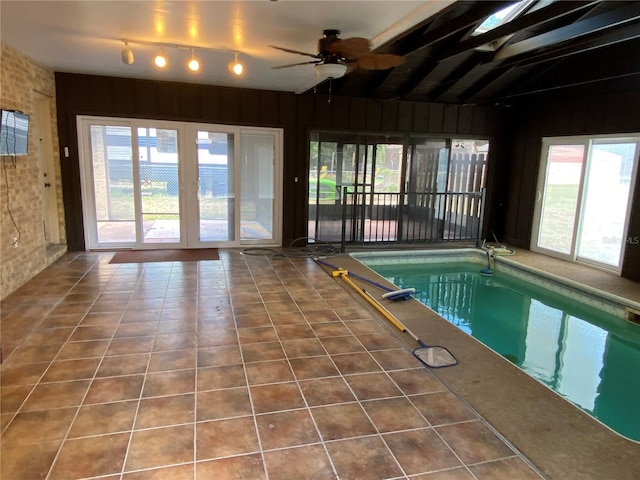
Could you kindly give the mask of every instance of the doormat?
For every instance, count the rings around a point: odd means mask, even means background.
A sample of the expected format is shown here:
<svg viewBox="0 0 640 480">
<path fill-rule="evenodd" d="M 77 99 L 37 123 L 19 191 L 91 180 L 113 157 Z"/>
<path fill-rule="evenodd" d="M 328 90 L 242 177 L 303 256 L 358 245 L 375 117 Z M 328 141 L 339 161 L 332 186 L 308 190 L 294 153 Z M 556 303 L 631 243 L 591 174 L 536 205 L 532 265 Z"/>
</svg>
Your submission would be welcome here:
<svg viewBox="0 0 640 480">
<path fill-rule="evenodd" d="M 138 263 L 161 262 L 183 262 L 196 261 L 219 260 L 218 250 L 213 247 L 208 249 L 169 249 L 147 250 L 129 250 L 116 252 L 109 263 L 113 264 L 122 263 Z"/>
</svg>

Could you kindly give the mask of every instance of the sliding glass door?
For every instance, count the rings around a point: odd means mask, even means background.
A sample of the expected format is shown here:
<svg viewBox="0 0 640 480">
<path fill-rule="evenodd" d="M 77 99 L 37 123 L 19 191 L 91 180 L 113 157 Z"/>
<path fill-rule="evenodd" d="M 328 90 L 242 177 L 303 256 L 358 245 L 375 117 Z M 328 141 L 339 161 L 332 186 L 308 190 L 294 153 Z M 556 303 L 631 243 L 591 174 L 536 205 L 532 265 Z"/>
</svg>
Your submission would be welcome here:
<svg viewBox="0 0 640 480">
<path fill-rule="evenodd" d="M 212 246 L 238 246 L 246 244 L 280 245 L 281 226 L 281 130 L 125 119 L 78 117 L 78 126 L 81 161 L 83 207 L 86 249 L 115 248 L 190 248 Z"/>
<path fill-rule="evenodd" d="M 568 260 L 581 262 L 620 272 L 626 241 L 633 186 L 638 160 L 640 137 L 585 137 L 554 139 L 544 139 L 541 166 L 537 193 L 531 249 Z"/>
</svg>

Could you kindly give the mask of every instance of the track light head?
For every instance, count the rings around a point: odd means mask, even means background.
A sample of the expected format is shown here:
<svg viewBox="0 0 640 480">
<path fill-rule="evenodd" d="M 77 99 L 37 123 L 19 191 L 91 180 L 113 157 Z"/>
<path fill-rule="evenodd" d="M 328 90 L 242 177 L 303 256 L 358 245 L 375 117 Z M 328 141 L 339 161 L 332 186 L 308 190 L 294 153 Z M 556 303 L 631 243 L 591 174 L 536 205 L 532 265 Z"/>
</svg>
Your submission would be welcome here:
<svg viewBox="0 0 640 480">
<path fill-rule="evenodd" d="M 161 49 L 159 53 L 155 56 L 154 61 L 155 65 L 159 68 L 165 68 L 168 64 L 168 60 L 162 49 Z"/>
<path fill-rule="evenodd" d="M 127 42 L 125 40 L 124 44 L 125 46 L 121 53 L 121 57 L 124 64 L 129 65 L 133 64 L 134 62 L 134 57 L 133 53 L 129 47 Z"/>
</svg>

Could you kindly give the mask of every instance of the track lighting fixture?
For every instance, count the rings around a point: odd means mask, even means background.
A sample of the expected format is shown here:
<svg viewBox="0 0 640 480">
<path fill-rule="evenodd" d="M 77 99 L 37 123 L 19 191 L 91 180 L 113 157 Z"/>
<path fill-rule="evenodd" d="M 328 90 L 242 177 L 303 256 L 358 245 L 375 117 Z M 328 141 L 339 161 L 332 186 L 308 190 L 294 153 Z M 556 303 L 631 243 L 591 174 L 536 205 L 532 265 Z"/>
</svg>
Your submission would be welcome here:
<svg viewBox="0 0 640 480">
<path fill-rule="evenodd" d="M 165 68 L 168 64 L 168 60 L 164 53 L 163 49 L 161 49 L 159 53 L 155 56 L 154 61 L 155 65 L 159 68 Z"/>
<path fill-rule="evenodd" d="M 121 57 L 124 64 L 129 65 L 133 64 L 134 60 L 134 56 L 133 53 L 129 47 L 127 41 L 124 41 L 125 48 L 122 50 Z"/>
<path fill-rule="evenodd" d="M 196 72 L 200 69 L 200 64 L 198 60 L 195 56 L 195 52 L 193 48 L 191 50 L 191 55 L 190 59 L 187 64 L 187 66 L 191 71 Z"/>
<path fill-rule="evenodd" d="M 199 72 L 201 65 L 201 61 L 196 55 L 196 50 L 202 52 L 225 53 L 234 53 L 234 60 L 228 64 L 228 68 L 235 76 L 241 76 L 244 70 L 244 66 L 238 59 L 239 52 L 230 50 L 226 50 L 203 47 L 197 47 L 180 44 L 173 44 L 122 39 L 120 41 L 124 43 L 124 48 L 121 53 L 121 58 L 124 64 L 131 65 L 134 61 L 134 55 L 128 44 L 158 47 L 160 49 L 154 58 L 154 64 L 159 68 L 163 69 L 167 67 L 169 62 L 168 58 L 164 51 L 166 49 L 188 50 L 190 54 L 186 64 L 187 68 L 193 72 Z"/>
<path fill-rule="evenodd" d="M 242 74 L 244 69 L 243 64 L 238 61 L 238 53 L 234 51 L 234 61 L 229 64 L 228 66 L 230 71 L 236 75 L 239 76 Z"/>
</svg>

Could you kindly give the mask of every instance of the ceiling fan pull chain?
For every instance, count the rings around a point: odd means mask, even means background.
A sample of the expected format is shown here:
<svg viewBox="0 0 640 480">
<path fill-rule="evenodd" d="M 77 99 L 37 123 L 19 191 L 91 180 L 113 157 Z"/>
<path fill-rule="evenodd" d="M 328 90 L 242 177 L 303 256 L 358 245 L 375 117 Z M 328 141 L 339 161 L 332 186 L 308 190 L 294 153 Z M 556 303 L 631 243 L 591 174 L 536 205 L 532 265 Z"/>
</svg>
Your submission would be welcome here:
<svg viewBox="0 0 640 480">
<path fill-rule="evenodd" d="M 332 95 L 332 80 L 333 79 L 329 78 L 329 96 L 328 103 L 331 103 Z"/>
</svg>

